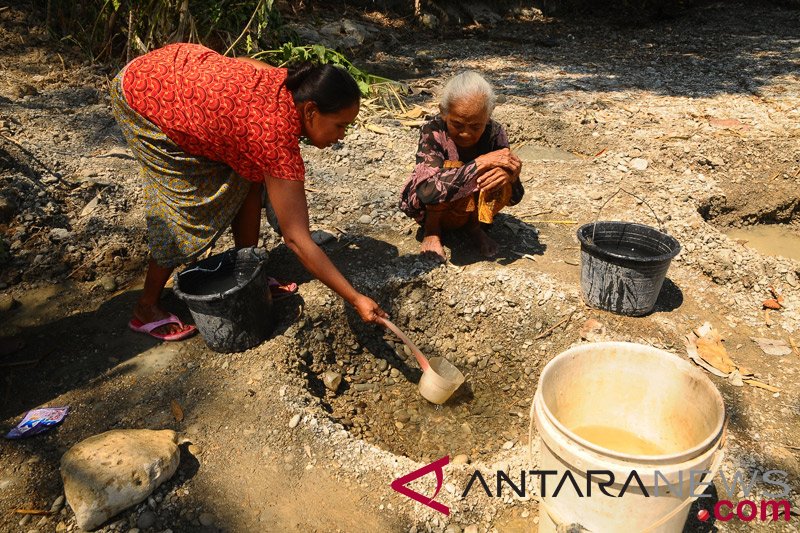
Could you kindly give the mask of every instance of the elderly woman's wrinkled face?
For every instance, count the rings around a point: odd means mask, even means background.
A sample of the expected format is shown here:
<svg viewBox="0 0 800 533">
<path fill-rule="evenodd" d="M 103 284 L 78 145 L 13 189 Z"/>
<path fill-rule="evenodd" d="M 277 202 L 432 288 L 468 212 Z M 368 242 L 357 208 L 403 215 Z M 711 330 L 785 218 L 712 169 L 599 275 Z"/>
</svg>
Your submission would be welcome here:
<svg viewBox="0 0 800 533">
<path fill-rule="evenodd" d="M 451 102 L 450 108 L 443 113 L 443 117 L 447 126 L 448 134 L 459 148 L 470 148 L 478 142 L 484 131 L 489 120 L 489 114 L 484 97 L 476 95 Z"/>
</svg>

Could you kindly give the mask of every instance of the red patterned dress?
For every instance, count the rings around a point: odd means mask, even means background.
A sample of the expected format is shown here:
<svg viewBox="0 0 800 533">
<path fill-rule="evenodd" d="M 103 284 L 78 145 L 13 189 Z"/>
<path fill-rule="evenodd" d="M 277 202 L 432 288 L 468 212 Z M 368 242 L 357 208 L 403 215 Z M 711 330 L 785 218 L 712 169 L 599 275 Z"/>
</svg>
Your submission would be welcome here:
<svg viewBox="0 0 800 533">
<path fill-rule="evenodd" d="M 173 44 L 134 59 L 112 82 L 112 107 L 123 134 L 142 168 L 149 245 L 154 259 L 160 266 L 171 267 L 188 262 L 201 254 L 228 228 L 247 194 L 250 182 L 261 182 L 268 176 L 281 179 L 304 180 L 304 167 L 299 148 L 300 120 L 290 92 L 285 86 L 286 69 L 259 69 L 247 62 L 222 56 L 202 46 L 190 44 Z"/>
</svg>

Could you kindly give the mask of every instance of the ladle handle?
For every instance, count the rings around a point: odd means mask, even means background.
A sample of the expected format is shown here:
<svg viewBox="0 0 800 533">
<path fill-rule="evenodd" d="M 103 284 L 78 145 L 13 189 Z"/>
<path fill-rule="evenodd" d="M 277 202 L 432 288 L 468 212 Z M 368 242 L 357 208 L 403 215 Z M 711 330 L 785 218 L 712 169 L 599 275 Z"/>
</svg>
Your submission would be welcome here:
<svg viewBox="0 0 800 533">
<path fill-rule="evenodd" d="M 418 363 L 423 372 L 426 372 L 430 367 L 429 363 L 427 359 L 410 339 L 394 324 L 389 320 L 385 318 L 379 317 L 378 322 L 380 323 L 390 330 L 406 345 L 410 348 Z"/>
</svg>

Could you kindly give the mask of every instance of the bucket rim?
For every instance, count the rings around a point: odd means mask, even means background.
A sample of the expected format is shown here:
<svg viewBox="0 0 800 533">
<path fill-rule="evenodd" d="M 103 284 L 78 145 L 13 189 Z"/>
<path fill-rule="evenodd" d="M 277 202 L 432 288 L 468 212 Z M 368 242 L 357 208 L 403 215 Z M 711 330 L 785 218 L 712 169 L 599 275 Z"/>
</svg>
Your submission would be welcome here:
<svg viewBox="0 0 800 533">
<path fill-rule="evenodd" d="M 626 221 L 621 221 L 607 220 L 605 221 L 596 221 L 584 224 L 577 229 L 577 237 L 581 245 L 582 250 L 588 250 L 600 257 L 610 258 L 641 263 L 659 263 L 671 260 L 680 252 L 681 248 L 680 242 L 672 236 L 654 227 L 639 223 Z M 671 251 L 657 256 L 637 257 L 633 257 L 610 251 L 598 246 L 589 240 L 588 235 L 584 235 L 585 231 L 595 225 L 606 224 L 621 224 L 646 229 L 658 233 L 667 239 L 672 247 Z"/>
<path fill-rule="evenodd" d="M 602 342 L 581 344 L 570 348 L 558 354 L 546 364 L 540 376 L 535 394 L 534 402 L 539 398 L 542 410 L 550 423 L 565 435 L 587 449 L 611 458 L 628 462 L 659 463 L 682 461 L 696 457 L 708 451 L 721 438 L 725 428 L 726 414 L 724 401 L 719 390 L 707 376 L 687 362 L 676 355 L 661 349 L 638 343 L 619 341 Z M 713 429 L 706 438 L 694 446 L 685 450 L 668 454 L 638 455 L 624 453 L 600 446 L 578 435 L 568 428 L 553 414 L 544 398 L 542 391 L 542 384 L 547 375 L 553 371 L 559 361 L 572 357 L 577 353 L 585 352 L 590 348 L 598 349 L 607 348 L 633 348 L 644 350 L 663 358 L 669 357 L 677 365 L 710 388 L 719 412 L 718 419 Z"/>
<path fill-rule="evenodd" d="M 250 283 L 258 276 L 262 273 L 266 259 L 263 259 L 246 280 L 240 284 L 221 292 L 207 294 L 197 295 L 185 292 L 180 289 L 180 276 L 193 267 L 186 267 L 182 271 L 174 273 L 173 291 L 177 297 L 181 300 L 191 299 L 192 301 L 207 303 L 225 299 L 232 293 L 241 290 L 242 286 Z M 233 248 L 201 260 L 206 261 L 219 257 L 224 261 L 226 256 L 232 256 L 235 261 L 237 253 L 248 248 L 239 249 Z M 259 250 L 259 247 L 248 247 L 253 250 Z M 267 296 L 271 293 L 266 290 Z M 200 262 L 199 260 L 195 265 Z"/>
</svg>

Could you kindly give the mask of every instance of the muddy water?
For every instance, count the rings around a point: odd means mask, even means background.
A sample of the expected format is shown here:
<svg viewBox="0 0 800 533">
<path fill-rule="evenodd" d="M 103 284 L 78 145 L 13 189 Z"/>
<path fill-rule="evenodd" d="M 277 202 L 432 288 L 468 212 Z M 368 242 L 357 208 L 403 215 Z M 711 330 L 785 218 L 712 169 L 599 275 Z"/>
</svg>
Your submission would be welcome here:
<svg viewBox="0 0 800 533">
<path fill-rule="evenodd" d="M 339 409 L 334 409 L 334 417 L 340 420 L 349 418 L 355 423 L 352 432 L 387 450 L 419 460 L 432 460 L 447 454 L 451 456 L 465 454 L 473 458 L 486 454 L 494 454 L 510 441 L 520 446 L 527 437 L 527 411 L 530 405 L 530 392 L 519 386 L 514 389 L 508 387 L 509 383 L 501 384 L 494 382 L 495 375 L 484 375 L 479 378 L 469 378 L 454 394 L 448 402 L 442 405 L 432 404 L 420 396 L 416 383 L 404 382 L 383 389 L 381 402 L 364 402 L 362 412 L 350 418 Z"/>
<path fill-rule="evenodd" d="M 744 245 L 766 255 L 787 257 L 791 259 L 800 260 L 800 233 L 786 225 L 772 224 L 765 224 L 738 228 L 734 228 L 724 232 L 731 238 L 738 241 L 745 241 Z"/>
<path fill-rule="evenodd" d="M 571 429 L 575 434 L 601 447 L 621 453 L 636 455 L 660 455 L 666 453 L 665 449 L 650 441 L 644 439 L 631 432 L 622 429 L 606 426 L 593 425 L 591 426 L 583 426 Z"/>
</svg>

